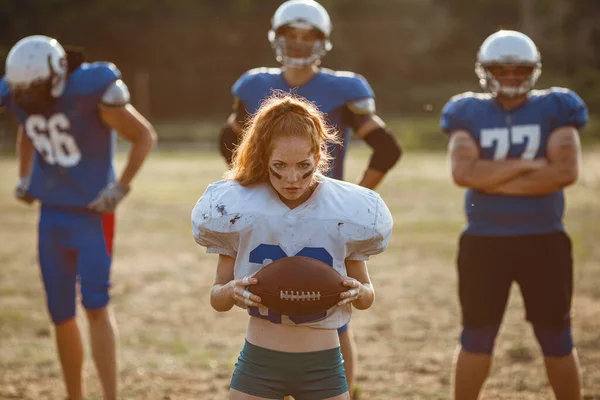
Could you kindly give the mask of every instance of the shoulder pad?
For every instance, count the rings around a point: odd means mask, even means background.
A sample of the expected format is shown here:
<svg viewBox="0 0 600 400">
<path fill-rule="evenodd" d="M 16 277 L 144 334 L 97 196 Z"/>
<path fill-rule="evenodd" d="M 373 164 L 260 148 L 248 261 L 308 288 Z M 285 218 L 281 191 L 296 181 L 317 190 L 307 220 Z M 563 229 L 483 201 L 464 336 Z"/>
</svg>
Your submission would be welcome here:
<svg viewBox="0 0 600 400">
<path fill-rule="evenodd" d="M 328 209 L 335 210 L 330 217 L 339 218 L 338 228 L 342 237 L 346 239 L 347 259 L 358 260 L 367 260 L 370 256 L 383 252 L 389 243 L 393 226 L 393 219 L 389 210 L 380 196 L 376 192 L 351 183 L 336 180 L 328 178 L 324 178 L 329 187 L 325 194 L 330 205 Z"/>
<path fill-rule="evenodd" d="M 334 72 L 332 71 L 336 81 L 339 90 L 343 92 L 347 103 L 360 99 L 367 98 L 374 98 L 375 96 L 374 92 L 365 78 L 361 75 L 347 71 L 338 71 Z"/>
<path fill-rule="evenodd" d="M 467 92 L 453 96 L 445 105 L 442 110 L 440 122 L 442 131 L 447 132 L 447 133 L 456 130 L 468 130 L 469 125 L 468 122 L 472 117 L 474 112 L 476 112 L 473 106 L 487 100 L 491 99 L 491 95 L 482 93 Z"/>
<path fill-rule="evenodd" d="M 239 234 L 236 229 L 236 224 L 226 222 L 227 219 L 233 219 L 234 217 L 227 218 L 227 204 L 220 204 L 220 197 L 232 187 L 231 181 L 220 181 L 208 186 L 206 190 L 196 204 L 192 212 L 191 219 L 192 230 L 195 241 L 200 245 L 206 247 L 208 252 L 223 254 L 235 257 L 238 249 Z"/>
<path fill-rule="evenodd" d="M 555 127 L 570 125 L 574 126 L 579 129 L 584 127 L 588 121 L 588 110 L 585 103 L 574 91 L 564 88 L 554 87 L 550 89 L 549 95 L 555 98 L 559 105 L 557 119 Z"/>
<path fill-rule="evenodd" d="M 98 93 L 103 94 L 111 84 L 121 78 L 121 74 L 115 65 L 109 62 L 97 62 L 93 63 L 83 63 L 80 68 L 73 72 L 69 78 L 69 84 L 75 86 L 74 90 L 79 93 L 88 93 L 86 94 Z"/>
<path fill-rule="evenodd" d="M 253 91 L 259 86 L 263 87 L 265 82 L 269 82 L 276 77 L 280 75 L 282 69 L 278 68 L 270 68 L 263 67 L 252 69 L 246 72 L 236 81 L 232 87 L 232 92 L 233 96 L 239 98 L 243 101 Z"/>
</svg>

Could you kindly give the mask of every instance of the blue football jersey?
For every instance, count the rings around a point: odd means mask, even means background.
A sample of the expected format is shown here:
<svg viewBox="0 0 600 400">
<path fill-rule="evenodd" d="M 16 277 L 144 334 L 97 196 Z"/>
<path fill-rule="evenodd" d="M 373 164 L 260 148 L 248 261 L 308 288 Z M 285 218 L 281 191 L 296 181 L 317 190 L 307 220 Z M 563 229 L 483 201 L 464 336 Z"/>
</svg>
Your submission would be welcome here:
<svg viewBox="0 0 600 400">
<path fill-rule="evenodd" d="M 582 99 L 574 92 L 564 88 L 552 88 L 547 90 L 532 91 L 528 100 L 523 104 L 515 109 L 507 111 L 489 94 L 481 94 L 467 93 L 453 97 L 443 108 L 441 119 L 442 131 L 464 130 L 470 133 L 475 141 L 480 146 L 480 158 L 495 160 L 520 158 L 529 159 L 542 158 L 546 156 L 546 149 L 550 134 L 557 128 L 570 125 L 580 129 L 587 123 L 588 115 L 587 108 Z M 479 190 L 467 189 L 465 199 L 465 207 L 467 219 L 466 233 L 478 235 L 497 236 L 540 234 L 563 230 L 564 194 L 562 189 L 551 194 L 536 196 L 511 196 L 485 193 Z"/>
<path fill-rule="evenodd" d="M 343 114 L 346 104 L 362 99 L 374 98 L 374 93 L 368 83 L 362 76 L 349 72 L 332 71 L 327 69 L 321 69 L 310 81 L 299 87 L 292 88 L 284 79 L 282 70 L 278 68 L 257 68 L 247 72 L 236 81 L 232 88 L 232 95 L 242 101 L 250 115 L 257 111 L 262 101 L 270 95 L 273 90 L 281 90 L 294 93 L 316 104 L 320 111 L 326 114 L 327 121 L 340 135 L 341 145 L 331 145 L 329 150 L 333 159 L 330 171 L 328 172 L 328 176 L 339 180 L 343 178 L 345 152 L 350 138 L 351 125 L 344 121 Z"/>
<path fill-rule="evenodd" d="M 111 63 L 103 62 L 83 64 L 69 75 L 65 90 L 52 109 L 45 115 L 28 115 L 14 104 L 5 77 L 0 82 L 0 103 L 11 110 L 22 126 L 26 135 L 30 138 L 35 149 L 35 155 L 29 191 L 30 195 L 40 200 L 43 204 L 72 207 L 86 207 L 106 185 L 114 180 L 113 155 L 116 134 L 102 122 L 99 115 L 98 106 L 107 88 L 121 77 L 119 70 Z"/>
</svg>

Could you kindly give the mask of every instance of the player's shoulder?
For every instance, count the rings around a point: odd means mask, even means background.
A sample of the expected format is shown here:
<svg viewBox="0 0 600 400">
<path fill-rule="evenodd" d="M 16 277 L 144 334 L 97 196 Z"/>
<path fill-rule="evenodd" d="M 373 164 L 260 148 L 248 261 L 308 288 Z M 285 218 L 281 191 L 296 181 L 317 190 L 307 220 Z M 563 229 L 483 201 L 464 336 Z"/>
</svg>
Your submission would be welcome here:
<svg viewBox="0 0 600 400">
<path fill-rule="evenodd" d="M 567 106 L 572 107 L 585 107 L 585 103 L 577 93 L 572 90 L 568 88 L 560 87 L 551 87 L 551 88 L 540 90 L 535 90 L 531 91 L 530 95 L 530 99 L 535 101 L 538 100 L 550 100 L 555 101 Z"/>
<path fill-rule="evenodd" d="M 105 90 L 112 83 L 121 78 L 121 74 L 117 67 L 112 62 L 95 62 L 91 63 L 82 63 L 80 67 L 75 70 L 69 77 L 69 82 L 67 90 L 71 90 L 79 94 L 92 93 Z"/>
<path fill-rule="evenodd" d="M 241 197 L 246 197 L 252 193 L 252 188 L 250 187 L 242 186 L 238 181 L 230 179 L 224 179 L 208 185 L 206 192 L 212 196 L 213 201 L 220 203 L 231 203 L 231 199 L 238 199 Z"/>
<path fill-rule="evenodd" d="M 493 95 L 489 93 L 481 93 L 469 91 L 452 96 L 447 102 L 443 108 L 447 110 L 453 109 L 454 110 L 459 110 L 467 107 L 476 106 L 483 106 L 491 103 L 493 99 Z"/>
<path fill-rule="evenodd" d="M 573 91 L 569 89 L 560 87 L 554 87 L 544 90 L 538 90 L 530 92 L 529 102 L 531 109 L 536 111 L 541 107 L 549 114 L 553 121 L 553 126 L 560 126 L 569 125 L 577 127 L 579 129 L 583 128 L 587 123 L 589 118 L 587 106 L 583 100 Z"/>
<path fill-rule="evenodd" d="M 456 129 L 456 121 L 463 121 L 475 119 L 479 117 L 488 111 L 494 109 L 494 100 L 492 95 L 488 93 L 478 93 L 469 91 L 452 96 L 444 106 L 441 113 L 442 123 L 444 130 L 451 130 Z M 449 124 L 450 120 L 455 121 L 455 123 Z"/>
<path fill-rule="evenodd" d="M 357 98 L 374 97 L 374 93 L 371 87 L 365 77 L 357 73 L 349 71 L 336 71 L 322 67 L 320 74 L 324 80 L 331 82 L 336 88 L 338 90 L 352 98 Z"/>
<path fill-rule="evenodd" d="M 338 230 L 348 246 L 351 259 L 367 259 L 369 255 L 377 254 L 385 249 L 390 238 L 393 227 L 393 218 L 389 209 L 379 194 L 372 190 L 350 183 L 327 178 L 322 182 L 325 183 L 323 197 L 327 203 L 325 210 L 327 214 L 325 218 L 329 220 L 336 218 Z"/>
<path fill-rule="evenodd" d="M 373 227 L 381 217 L 387 218 L 385 214 L 390 214 L 385 203 L 379 194 L 371 189 L 365 188 L 356 184 L 327 177 L 323 177 L 323 197 L 328 203 L 332 213 L 336 213 L 336 217 L 353 223 L 359 225 Z"/>
<path fill-rule="evenodd" d="M 235 226 L 240 227 L 247 219 L 263 213 L 269 209 L 269 203 L 273 197 L 269 195 L 268 185 L 263 184 L 259 184 L 251 186 L 242 186 L 239 182 L 229 179 L 224 179 L 209 185 L 197 203 L 192 214 L 192 220 L 200 224 L 208 223 L 211 221 L 223 221 L 224 224 L 233 220 L 232 227 L 239 219 L 243 220 Z"/>
<path fill-rule="evenodd" d="M 348 195 L 365 202 L 375 201 L 380 197 L 378 193 L 372 190 L 353 183 L 324 176 L 320 176 L 323 186 L 330 192 L 342 195 Z"/>
<path fill-rule="evenodd" d="M 260 68 L 251 69 L 245 72 L 237 79 L 232 88 L 232 93 L 242 93 L 246 91 L 253 90 L 257 87 L 262 87 L 266 84 L 269 84 L 279 77 L 282 72 L 281 68 L 258 67 Z"/>
</svg>

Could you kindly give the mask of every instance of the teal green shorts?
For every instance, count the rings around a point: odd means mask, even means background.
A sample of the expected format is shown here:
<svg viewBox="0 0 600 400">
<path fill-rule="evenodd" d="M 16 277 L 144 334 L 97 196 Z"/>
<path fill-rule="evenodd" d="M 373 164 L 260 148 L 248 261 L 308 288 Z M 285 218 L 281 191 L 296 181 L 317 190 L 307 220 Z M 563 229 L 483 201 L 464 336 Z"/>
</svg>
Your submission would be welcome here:
<svg viewBox="0 0 600 400">
<path fill-rule="evenodd" d="M 342 356 L 339 347 L 321 351 L 302 353 L 291 353 L 272 350 L 253 345 L 246 341 L 236 364 L 230 387 L 243 393 L 269 399 L 281 399 L 285 396 L 291 395 L 296 400 L 321 400 L 339 395 L 348 391 Z"/>
</svg>

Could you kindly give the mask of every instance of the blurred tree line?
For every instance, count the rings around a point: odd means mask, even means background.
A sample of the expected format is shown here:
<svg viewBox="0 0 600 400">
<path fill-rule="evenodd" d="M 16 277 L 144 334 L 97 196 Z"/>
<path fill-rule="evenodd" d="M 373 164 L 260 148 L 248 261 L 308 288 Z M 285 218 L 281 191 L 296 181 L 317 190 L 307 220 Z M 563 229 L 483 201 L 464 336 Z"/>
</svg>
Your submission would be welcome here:
<svg viewBox="0 0 600 400">
<path fill-rule="evenodd" d="M 378 110 L 385 115 L 416 115 L 427 112 L 437 114 L 449 97 L 458 92 L 479 89 L 473 70 L 476 52 L 484 38 L 499 28 L 523 30 L 535 40 L 542 52 L 543 72 L 539 87 L 564 85 L 578 91 L 592 109 L 600 109 L 600 0 L 322 0 L 333 21 L 333 49 L 324 60 L 324 67 L 359 72 L 369 80 L 377 95 Z M 11 46 L 23 36 L 40 33 L 56 37 L 61 43 L 85 46 L 90 60 L 110 60 L 119 67 L 132 91 L 135 101 L 144 105 L 153 120 L 199 118 L 222 121 L 228 115 L 231 104 L 230 86 L 245 70 L 259 66 L 277 66 L 267 39 L 271 16 L 282 0 L 1 0 L 0 5 L 0 54 L 4 59 Z"/>
</svg>

